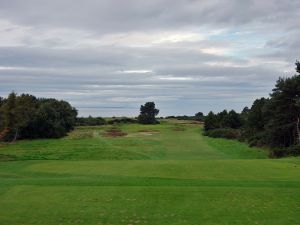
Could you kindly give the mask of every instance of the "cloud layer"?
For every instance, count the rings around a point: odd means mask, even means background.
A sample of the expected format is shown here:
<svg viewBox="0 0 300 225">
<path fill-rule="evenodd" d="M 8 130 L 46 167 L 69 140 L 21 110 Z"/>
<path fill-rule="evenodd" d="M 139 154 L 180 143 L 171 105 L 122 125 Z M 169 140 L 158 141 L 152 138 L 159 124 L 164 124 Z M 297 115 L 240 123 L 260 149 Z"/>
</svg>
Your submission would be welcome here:
<svg viewBox="0 0 300 225">
<path fill-rule="evenodd" d="M 160 0 L 148 1 L 128 0 L 124 1 L 112 0 L 87 0 L 83 1 L 59 0 L 48 1 L 32 0 L 0 1 L 0 95 L 4 96 L 13 90 L 19 93 L 28 92 L 41 97 L 53 97 L 70 101 L 78 109 L 81 115 L 99 115 L 103 116 L 120 115 L 137 116 L 139 105 L 147 101 L 155 101 L 160 109 L 162 115 L 194 114 L 199 111 L 207 112 L 211 110 L 217 111 L 226 108 L 239 110 L 252 102 L 255 98 L 268 95 L 278 77 L 293 75 L 294 61 L 299 58 L 300 46 L 298 42 L 300 35 L 300 2 L 296 0 L 283 1 L 277 0 L 233 0 L 229 1 L 213 0 L 208 1 L 186 0 Z"/>
</svg>

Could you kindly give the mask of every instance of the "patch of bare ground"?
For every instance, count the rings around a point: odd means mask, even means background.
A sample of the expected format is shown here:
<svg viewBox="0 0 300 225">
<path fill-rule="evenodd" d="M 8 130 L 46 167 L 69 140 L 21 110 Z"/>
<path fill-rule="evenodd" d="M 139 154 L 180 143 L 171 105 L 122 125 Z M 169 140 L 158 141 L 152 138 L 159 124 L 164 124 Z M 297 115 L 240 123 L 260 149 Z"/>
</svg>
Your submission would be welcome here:
<svg viewBox="0 0 300 225">
<path fill-rule="evenodd" d="M 176 131 L 184 131 L 186 129 L 182 127 L 175 127 L 171 130 Z"/>
<path fill-rule="evenodd" d="M 175 124 L 190 125 L 199 125 L 204 124 L 204 123 L 200 121 L 188 120 L 181 120 L 171 119 L 173 120 L 168 120 Z"/>
<path fill-rule="evenodd" d="M 160 132 L 155 130 L 151 130 L 143 129 L 145 130 L 141 130 L 137 131 L 140 133 L 138 134 L 145 135 L 150 135 L 159 134 Z"/>
<path fill-rule="evenodd" d="M 114 127 L 111 128 L 105 131 L 105 134 L 104 132 L 103 136 L 108 137 L 120 137 L 128 135 L 126 134 L 128 133 L 124 132 L 118 128 Z"/>
<path fill-rule="evenodd" d="M 0 154 L 0 161 L 12 161 L 16 159 L 16 156 L 12 155 L 4 154 Z"/>
</svg>

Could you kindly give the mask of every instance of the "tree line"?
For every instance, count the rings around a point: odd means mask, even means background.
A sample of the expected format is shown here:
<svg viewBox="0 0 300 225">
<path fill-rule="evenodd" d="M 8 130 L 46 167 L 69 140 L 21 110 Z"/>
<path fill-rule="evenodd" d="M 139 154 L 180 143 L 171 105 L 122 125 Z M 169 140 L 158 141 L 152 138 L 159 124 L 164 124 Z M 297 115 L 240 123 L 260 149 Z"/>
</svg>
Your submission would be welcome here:
<svg viewBox="0 0 300 225">
<path fill-rule="evenodd" d="M 18 96 L 16 93 L 12 92 L 5 98 L 0 97 L 0 140 L 7 141 L 13 141 L 19 139 L 49 138 L 56 138 L 64 136 L 71 130 L 74 128 L 76 122 L 77 110 L 67 102 L 49 98 L 36 98 L 35 96 L 27 94 L 22 94 Z"/>
<path fill-rule="evenodd" d="M 297 60 L 296 65 L 296 70 L 297 74 L 291 77 L 285 78 L 279 78 L 276 83 L 275 87 L 272 91 L 269 98 L 262 98 L 255 100 L 251 108 L 245 107 L 241 113 L 237 113 L 232 110 L 230 112 L 224 111 L 216 114 L 210 111 L 205 118 L 205 123 L 204 127 L 206 135 L 214 137 L 237 138 L 248 143 L 252 146 L 268 146 L 271 150 L 271 156 L 278 157 L 289 155 L 300 155 L 300 81 L 300 64 Z"/>
<path fill-rule="evenodd" d="M 201 112 L 196 113 L 194 116 L 182 115 L 184 116 L 166 116 L 165 119 L 170 119 L 185 120 L 193 120 L 201 122 L 204 122 L 205 117 L 203 113 Z"/>
<path fill-rule="evenodd" d="M 101 117 L 77 117 L 77 110 L 65 101 L 48 98 L 38 98 L 29 94 L 25 94 L 17 95 L 14 91 L 5 98 L 0 97 L 0 141 L 14 141 L 20 139 L 51 138 L 59 138 L 64 136 L 76 126 L 94 126 L 110 124 L 130 123 L 153 124 L 159 123 L 156 118 L 156 116 L 159 112 L 159 110 L 155 108 L 155 102 L 148 102 L 140 107 L 140 114 L 136 119 L 123 117 L 121 118 L 114 118 L 106 120 Z"/>
<path fill-rule="evenodd" d="M 137 119 L 132 118 L 124 117 L 119 118 L 113 117 L 109 119 L 108 118 L 96 117 L 89 116 L 87 117 L 78 117 L 76 120 L 76 126 L 98 126 L 103 125 L 122 124 L 130 124 L 139 122 L 137 120 Z"/>
</svg>

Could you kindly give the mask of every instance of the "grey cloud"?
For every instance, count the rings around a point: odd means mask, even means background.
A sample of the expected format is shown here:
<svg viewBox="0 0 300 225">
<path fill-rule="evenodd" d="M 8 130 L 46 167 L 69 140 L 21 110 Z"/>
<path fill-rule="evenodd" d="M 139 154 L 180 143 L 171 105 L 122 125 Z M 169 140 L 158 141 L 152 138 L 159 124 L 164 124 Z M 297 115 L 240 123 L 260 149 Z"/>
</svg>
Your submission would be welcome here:
<svg viewBox="0 0 300 225">
<path fill-rule="evenodd" d="M 300 51 L 298 43 L 300 34 L 297 28 L 300 27 L 299 16 L 300 2 L 296 0 L 283 1 L 277 0 L 240 0 L 224 1 L 214 0 L 210 1 L 182 0 L 163 0 L 145 1 L 129 0 L 125 1 L 97 0 L 74 1 L 65 0 L 42 1 L 38 0 L 12 0 L 0 2 L 0 28 L 2 22 L 6 24 L 0 32 L 0 40 L 4 40 L 0 45 L 0 95 L 5 95 L 12 90 L 31 93 L 41 97 L 65 98 L 77 107 L 82 115 L 136 115 L 140 104 L 152 100 L 158 104 L 163 115 L 178 114 L 192 114 L 198 111 L 220 110 L 224 108 L 233 108 L 239 110 L 246 105 L 250 106 L 255 98 L 268 95 L 278 77 L 284 74 L 298 56 Z"/>
<path fill-rule="evenodd" d="M 148 1 L 128 0 L 124 1 L 114 0 L 81 0 L 76 2 L 69 0 L 54 0 L 50 1 L 30 0 L 25 1 L 19 0 L 1 1 L 0 15 L 4 18 L 24 24 L 42 26 L 63 26 L 90 29 L 99 32 L 115 32 L 133 30 L 158 29 L 165 28 L 178 28 L 178 26 L 200 26 L 210 24 L 220 27 L 230 25 L 234 26 L 259 21 L 273 24 L 288 23 L 292 15 L 299 15 L 298 11 L 300 3 L 296 0 L 283 1 L 281 0 L 228 0 L 224 1 L 216 0 L 205 1 L 185 0 L 179 0 L 175 2 L 172 0 L 158 0 Z"/>
</svg>

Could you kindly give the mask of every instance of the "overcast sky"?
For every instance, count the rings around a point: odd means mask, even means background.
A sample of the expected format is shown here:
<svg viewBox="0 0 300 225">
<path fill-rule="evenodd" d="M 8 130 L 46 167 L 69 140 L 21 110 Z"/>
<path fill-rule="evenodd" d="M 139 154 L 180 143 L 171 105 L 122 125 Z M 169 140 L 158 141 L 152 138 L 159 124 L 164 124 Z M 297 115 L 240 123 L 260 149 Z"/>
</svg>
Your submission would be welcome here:
<svg viewBox="0 0 300 225">
<path fill-rule="evenodd" d="M 13 90 L 19 93 L 30 93 L 39 97 L 51 97 L 67 100 L 78 109 L 80 115 L 109 116 L 134 116 L 138 114 L 139 106 L 147 101 L 154 101 L 160 110 L 160 115 L 192 115 L 199 111 L 205 112 L 226 109 L 240 110 L 245 106 L 251 106 L 254 99 L 268 95 L 279 76 L 290 76 L 294 74 L 294 62 L 300 58 L 300 0 L 146 0 L 0 0 L 0 96 L 5 96 Z"/>
</svg>

